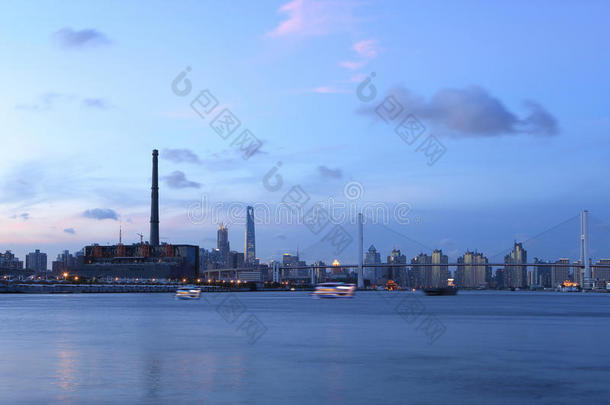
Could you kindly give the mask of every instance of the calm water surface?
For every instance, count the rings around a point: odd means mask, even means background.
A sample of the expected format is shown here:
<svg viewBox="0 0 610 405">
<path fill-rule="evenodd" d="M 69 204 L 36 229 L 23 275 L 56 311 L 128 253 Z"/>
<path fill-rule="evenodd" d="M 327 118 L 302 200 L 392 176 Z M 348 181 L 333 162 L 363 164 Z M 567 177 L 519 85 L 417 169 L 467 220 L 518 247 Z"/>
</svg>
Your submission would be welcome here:
<svg viewBox="0 0 610 405">
<path fill-rule="evenodd" d="M 432 345 L 427 335 L 395 311 L 396 304 L 411 293 L 388 293 L 360 292 L 353 300 L 313 300 L 304 292 L 210 294 L 198 301 L 176 301 L 167 294 L 0 295 L 0 403 L 155 403 L 182 402 L 220 404 L 254 403 L 273 404 L 343 403 L 347 404 L 504 403 L 610 403 L 610 294 L 499 292 L 462 292 L 456 297 L 417 297 L 426 313 L 437 317 L 447 329 Z M 237 330 L 242 319 L 254 314 L 268 330 L 252 345 L 245 330 Z M 225 300 L 229 295 L 236 298 L 231 307 Z M 229 322 L 244 309 L 237 321 Z"/>
</svg>

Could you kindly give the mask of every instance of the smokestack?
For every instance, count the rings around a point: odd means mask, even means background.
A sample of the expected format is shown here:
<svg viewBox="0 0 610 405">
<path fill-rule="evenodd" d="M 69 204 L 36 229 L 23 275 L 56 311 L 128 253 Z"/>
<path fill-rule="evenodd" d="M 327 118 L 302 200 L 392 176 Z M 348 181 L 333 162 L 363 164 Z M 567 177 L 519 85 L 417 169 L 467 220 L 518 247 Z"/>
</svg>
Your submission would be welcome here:
<svg viewBox="0 0 610 405">
<path fill-rule="evenodd" d="M 152 172 L 151 201 L 150 235 L 149 243 L 153 246 L 159 246 L 159 198 L 158 175 L 158 150 L 154 149 L 152 153 L 152 165 L 153 163 Z"/>
</svg>

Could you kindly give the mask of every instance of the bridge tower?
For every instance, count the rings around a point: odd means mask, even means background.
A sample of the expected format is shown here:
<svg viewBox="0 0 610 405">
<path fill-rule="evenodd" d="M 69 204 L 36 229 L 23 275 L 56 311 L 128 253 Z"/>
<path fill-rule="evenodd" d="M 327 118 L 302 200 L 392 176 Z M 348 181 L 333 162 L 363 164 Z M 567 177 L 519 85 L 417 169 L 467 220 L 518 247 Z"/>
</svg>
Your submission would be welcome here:
<svg viewBox="0 0 610 405">
<path fill-rule="evenodd" d="M 364 288 L 363 260 L 363 217 L 361 212 L 358 215 L 358 277 L 357 286 L 360 290 Z"/>
<path fill-rule="evenodd" d="M 584 210 L 581 214 L 581 262 L 584 266 L 584 275 L 581 279 L 583 282 L 582 288 L 588 290 L 593 289 L 592 281 L 592 277 L 589 259 L 588 250 L 588 210 Z M 577 270 L 582 273 L 581 267 Z"/>
</svg>

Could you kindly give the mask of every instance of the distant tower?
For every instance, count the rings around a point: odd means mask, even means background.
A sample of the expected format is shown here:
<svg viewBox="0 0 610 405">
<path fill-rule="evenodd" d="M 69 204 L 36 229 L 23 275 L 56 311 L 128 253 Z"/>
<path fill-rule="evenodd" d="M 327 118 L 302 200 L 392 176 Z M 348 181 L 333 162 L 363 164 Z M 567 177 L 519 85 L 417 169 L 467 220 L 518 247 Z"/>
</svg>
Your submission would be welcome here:
<svg viewBox="0 0 610 405">
<path fill-rule="evenodd" d="M 364 284 L 363 260 L 363 217 L 361 212 L 358 215 L 358 265 L 357 286 L 359 289 L 363 289 L 365 285 Z"/>
<path fill-rule="evenodd" d="M 159 246 L 159 198 L 158 175 L 158 150 L 154 149 L 152 153 L 152 165 L 153 163 L 152 172 L 151 203 L 150 233 L 150 239 L 149 241 L 152 246 Z"/>
<path fill-rule="evenodd" d="M 589 260 L 588 249 L 588 211 L 584 210 L 581 214 L 581 265 L 584 265 L 584 268 L 575 268 L 575 272 L 578 271 L 582 276 L 584 273 L 584 277 L 581 276 L 580 279 L 582 282 L 582 287 L 585 289 L 592 289 L 593 287 L 591 269 Z"/>
<path fill-rule="evenodd" d="M 228 238 L 228 229 L 222 222 L 218 228 L 217 235 L 217 248 L 221 256 L 224 265 L 228 265 L 229 262 L 230 246 Z"/>
<path fill-rule="evenodd" d="M 245 246 L 244 250 L 245 254 L 245 262 L 249 264 L 254 263 L 256 255 L 255 252 L 255 236 L 254 215 L 254 211 L 252 206 L 248 206 L 246 215 L 247 215 L 246 221 L 245 238 Z"/>
</svg>

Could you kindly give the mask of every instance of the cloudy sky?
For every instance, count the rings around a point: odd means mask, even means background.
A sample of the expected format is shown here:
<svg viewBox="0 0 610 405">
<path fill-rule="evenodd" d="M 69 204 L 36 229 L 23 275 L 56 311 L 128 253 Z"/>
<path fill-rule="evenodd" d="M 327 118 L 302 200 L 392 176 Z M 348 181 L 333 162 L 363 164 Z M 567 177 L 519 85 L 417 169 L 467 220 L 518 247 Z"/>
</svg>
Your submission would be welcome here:
<svg viewBox="0 0 610 405">
<path fill-rule="evenodd" d="M 365 226 L 365 245 L 375 244 L 385 257 L 394 246 L 411 256 L 427 249 L 442 248 L 453 257 L 470 247 L 494 255 L 510 247 L 514 240 L 528 240 L 589 208 L 599 222 L 609 222 L 610 51 L 609 5 L 606 1 L 468 2 L 426 1 L 294 1 L 236 2 L 3 2 L 0 6 L 0 130 L 3 152 L 0 161 L 0 250 L 11 249 L 20 256 L 38 247 L 53 257 L 62 249 L 78 250 L 87 243 L 116 243 L 121 225 L 125 242 L 138 242 L 137 232 L 148 235 L 151 149 L 160 149 L 161 241 L 214 247 L 217 221 L 228 221 L 232 248 L 243 251 L 244 226 L 236 219 L 249 203 L 274 208 L 296 186 L 309 197 L 306 208 L 318 201 L 345 204 L 346 208 L 385 203 L 391 218 L 386 224 Z M 307 226 L 272 220 L 257 224 L 257 256 L 265 261 L 298 247 L 307 259 L 356 261 L 355 242 L 338 254 L 323 241 L 327 229 L 315 234 Z M 572 219 L 529 247 L 531 254 L 551 259 L 576 253 L 578 219 Z M 210 125 L 225 108 L 241 123 L 234 133 L 219 135 Z M 246 160 L 237 139 L 247 128 L 263 146 Z M 217 106 L 208 115 L 200 94 Z M 356 228 L 349 220 L 342 227 L 353 236 Z M 396 207 L 403 209 L 399 222 L 395 219 Z"/>
</svg>

